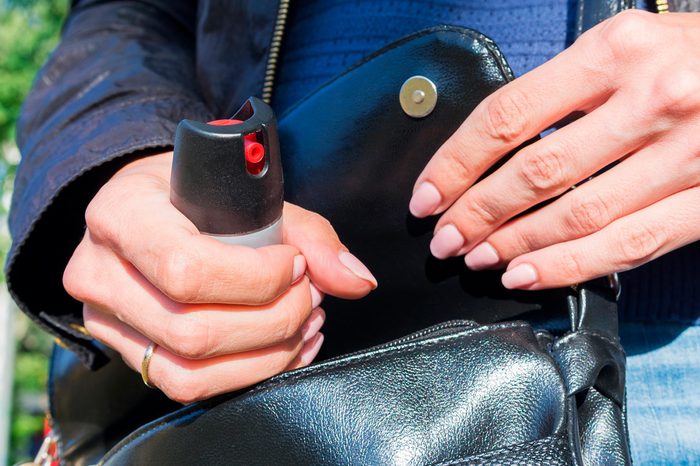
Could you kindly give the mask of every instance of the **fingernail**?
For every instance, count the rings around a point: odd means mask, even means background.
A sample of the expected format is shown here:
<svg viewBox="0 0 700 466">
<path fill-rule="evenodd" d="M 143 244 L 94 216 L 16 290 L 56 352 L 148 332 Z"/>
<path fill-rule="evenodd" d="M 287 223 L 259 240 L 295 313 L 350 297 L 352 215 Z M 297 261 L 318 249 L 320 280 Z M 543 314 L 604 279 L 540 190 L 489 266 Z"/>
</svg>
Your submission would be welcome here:
<svg viewBox="0 0 700 466">
<path fill-rule="evenodd" d="M 324 340 L 324 335 L 321 333 L 317 333 L 309 342 L 305 343 L 305 346 L 300 353 L 300 361 L 303 366 L 309 365 L 315 359 L 319 352 Z"/>
<path fill-rule="evenodd" d="M 360 278 L 369 282 L 372 284 L 373 288 L 377 288 L 377 281 L 376 279 L 365 265 L 356 257 L 352 254 L 346 251 L 341 251 L 338 256 L 341 263 L 347 267 L 351 272 Z"/>
<path fill-rule="evenodd" d="M 473 270 L 480 270 L 497 265 L 500 261 L 497 251 L 487 242 L 483 242 L 472 249 L 465 257 L 465 262 L 468 267 Z"/>
<path fill-rule="evenodd" d="M 321 303 L 323 301 L 324 295 L 314 284 L 310 283 L 310 291 L 311 295 L 312 309 L 314 309 L 318 307 Z"/>
<path fill-rule="evenodd" d="M 438 230 L 434 236 L 430 244 L 431 253 L 438 259 L 444 259 L 456 253 L 464 244 L 464 238 L 457 228 L 451 224 L 447 224 Z"/>
<path fill-rule="evenodd" d="M 530 286 L 535 283 L 538 279 L 537 271 L 531 264 L 520 264 L 503 274 L 502 278 L 502 282 L 505 287 L 509 289 L 520 288 L 524 288 Z"/>
<path fill-rule="evenodd" d="M 312 312 L 303 325 L 301 329 L 302 338 L 304 342 L 307 342 L 313 338 L 319 331 L 324 324 L 326 315 L 323 309 L 317 306 Z"/>
<path fill-rule="evenodd" d="M 440 203 L 441 199 L 441 195 L 435 186 L 429 182 L 422 182 L 413 194 L 409 204 L 409 210 L 413 216 L 420 218 L 430 215 L 436 210 Z"/>
<path fill-rule="evenodd" d="M 297 282 L 303 275 L 306 269 L 306 261 L 303 255 L 297 255 L 294 257 L 293 270 L 293 274 L 292 283 Z"/>
</svg>

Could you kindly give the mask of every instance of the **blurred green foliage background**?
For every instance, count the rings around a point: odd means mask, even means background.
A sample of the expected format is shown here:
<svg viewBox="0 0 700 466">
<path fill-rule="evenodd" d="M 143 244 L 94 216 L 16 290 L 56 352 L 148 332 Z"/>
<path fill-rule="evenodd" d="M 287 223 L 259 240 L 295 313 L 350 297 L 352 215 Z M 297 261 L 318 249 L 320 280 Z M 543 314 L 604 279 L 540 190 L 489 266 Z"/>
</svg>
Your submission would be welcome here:
<svg viewBox="0 0 700 466">
<path fill-rule="evenodd" d="M 34 76 L 57 42 L 69 2 L 68 0 L 0 0 L 0 214 L 3 218 L 3 228 L 0 237 L 0 254 L 4 263 L 10 240 L 5 226 L 19 154 L 14 139 L 16 124 L 23 99 L 29 90 Z M 28 459 L 42 429 L 48 361 L 52 340 L 17 311 L 16 336 L 16 358 L 14 382 L 10 462 Z"/>
</svg>

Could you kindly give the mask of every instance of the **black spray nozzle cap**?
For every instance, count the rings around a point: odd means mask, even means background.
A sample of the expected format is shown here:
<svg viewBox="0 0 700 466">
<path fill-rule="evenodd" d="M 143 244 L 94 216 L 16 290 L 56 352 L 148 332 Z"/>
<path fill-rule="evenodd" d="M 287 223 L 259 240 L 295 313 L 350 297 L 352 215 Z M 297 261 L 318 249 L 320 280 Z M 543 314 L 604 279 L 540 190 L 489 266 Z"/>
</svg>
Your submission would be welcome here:
<svg viewBox="0 0 700 466">
<path fill-rule="evenodd" d="M 212 234 L 231 235 L 253 232 L 269 226 L 281 217 L 283 205 L 283 179 L 276 120 L 272 109 L 259 99 L 251 97 L 231 119 L 207 123 L 184 120 L 177 126 L 171 180 L 171 202 L 204 233 Z M 262 156 L 261 147 L 265 150 Z"/>
</svg>

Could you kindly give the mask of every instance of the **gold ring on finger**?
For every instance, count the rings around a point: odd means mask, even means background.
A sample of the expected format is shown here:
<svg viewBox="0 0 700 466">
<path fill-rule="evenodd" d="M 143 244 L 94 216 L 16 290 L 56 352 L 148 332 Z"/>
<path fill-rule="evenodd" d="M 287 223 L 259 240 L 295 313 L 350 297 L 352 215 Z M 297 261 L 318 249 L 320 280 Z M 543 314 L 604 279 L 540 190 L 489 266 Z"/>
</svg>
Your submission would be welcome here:
<svg viewBox="0 0 700 466">
<path fill-rule="evenodd" d="M 149 342 L 149 343 L 145 350 L 141 365 L 141 376 L 144 383 L 147 387 L 152 388 L 157 388 L 151 384 L 148 374 L 149 365 L 154 353 L 157 346 L 154 342 Z"/>
</svg>

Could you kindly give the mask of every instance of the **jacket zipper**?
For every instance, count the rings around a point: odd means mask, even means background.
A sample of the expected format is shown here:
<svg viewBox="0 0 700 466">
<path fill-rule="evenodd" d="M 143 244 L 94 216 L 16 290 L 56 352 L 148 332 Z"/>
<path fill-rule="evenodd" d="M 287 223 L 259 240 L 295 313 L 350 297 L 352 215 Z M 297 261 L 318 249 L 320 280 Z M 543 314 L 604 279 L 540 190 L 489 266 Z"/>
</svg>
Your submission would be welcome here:
<svg viewBox="0 0 700 466">
<path fill-rule="evenodd" d="M 280 0 L 278 8 L 269 51 L 264 80 L 262 94 L 262 100 L 266 103 L 270 105 L 275 76 L 282 40 L 284 33 L 289 10 L 289 5 L 291 0 Z"/>
<path fill-rule="evenodd" d="M 267 62 L 264 79 L 262 93 L 262 99 L 265 103 L 270 104 L 271 100 L 278 60 L 281 47 L 282 39 L 284 35 L 286 23 L 289 11 L 290 0 L 280 0 L 279 3 Z M 657 13 L 669 13 L 669 8 L 668 0 L 656 0 Z"/>
</svg>

